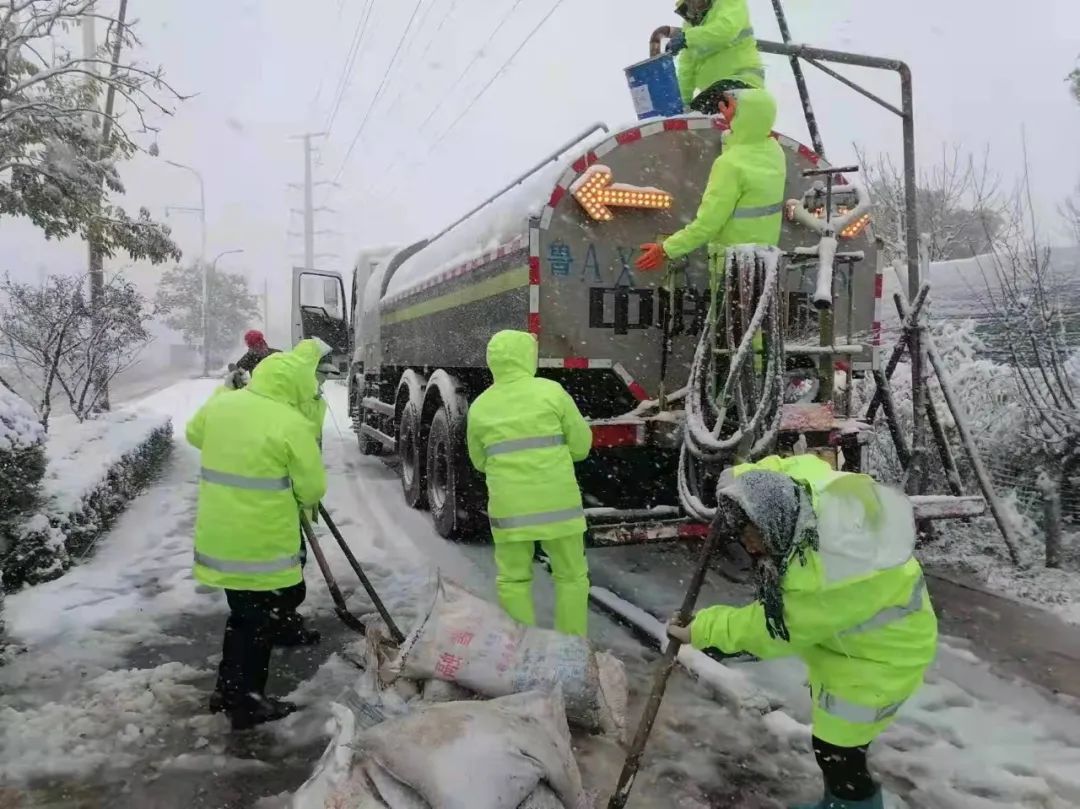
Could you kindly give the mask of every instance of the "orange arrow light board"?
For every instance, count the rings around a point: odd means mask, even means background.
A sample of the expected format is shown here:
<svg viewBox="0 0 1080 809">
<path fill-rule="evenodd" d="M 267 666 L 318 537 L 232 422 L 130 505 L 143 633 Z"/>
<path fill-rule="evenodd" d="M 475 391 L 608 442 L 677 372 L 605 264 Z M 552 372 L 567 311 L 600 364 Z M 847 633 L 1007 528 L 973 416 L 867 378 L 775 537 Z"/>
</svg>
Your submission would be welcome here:
<svg viewBox="0 0 1080 809">
<path fill-rule="evenodd" d="M 609 167 L 598 164 L 590 167 L 571 187 L 571 192 L 589 215 L 596 221 L 611 221 L 614 217 L 611 207 L 624 207 L 644 209 L 669 209 L 673 203 L 673 198 L 670 193 L 654 188 L 645 188 L 622 184 L 613 182 L 613 174 Z"/>
</svg>

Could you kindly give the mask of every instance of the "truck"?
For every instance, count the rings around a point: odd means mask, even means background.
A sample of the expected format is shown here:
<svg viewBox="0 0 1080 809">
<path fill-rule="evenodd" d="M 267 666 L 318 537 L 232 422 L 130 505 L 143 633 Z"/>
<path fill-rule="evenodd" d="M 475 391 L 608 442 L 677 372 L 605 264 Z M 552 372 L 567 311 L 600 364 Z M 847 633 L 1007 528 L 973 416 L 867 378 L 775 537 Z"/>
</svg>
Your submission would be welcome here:
<svg viewBox="0 0 1080 809">
<path fill-rule="evenodd" d="M 361 454 L 394 456 L 399 464 L 403 498 L 410 507 L 429 510 L 438 533 L 460 539 L 485 527 L 483 486 L 466 458 L 464 438 L 470 402 L 492 382 L 484 360 L 487 340 L 500 329 L 520 329 L 537 336 L 540 374 L 562 383 L 593 427 L 593 452 L 578 470 L 593 544 L 616 544 L 698 537 L 706 528 L 681 508 L 677 482 L 689 378 L 710 307 L 709 257 L 705 248 L 657 274 L 634 270 L 637 246 L 672 234 L 693 219 L 727 125 L 722 119 L 693 114 L 640 121 L 614 130 L 598 123 L 561 146 L 479 206 L 429 238 L 398 248 L 364 252 L 352 273 L 350 313 L 346 313 L 344 280 L 337 273 L 301 268 L 294 270 L 294 340 L 318 334 L 331 345 L 348 378 L 349 406 Z M 834 461 L 854 465 L 860 444 L 849 428 L 851 399 L 833 388 L 836 369 L 848 380 L 877 364 L 882 280 L 864 191 L 805 145 L 781 133 L 773 133 L 788 159 L 787 203 L 781 240 L 780 308 L 785 347 L 785 399 L 777 441 L 788 447 L 801 438 Z M 838 222 L 835 255 L 819 261 L 821 230 L 814 222 Z"/>
</svg>

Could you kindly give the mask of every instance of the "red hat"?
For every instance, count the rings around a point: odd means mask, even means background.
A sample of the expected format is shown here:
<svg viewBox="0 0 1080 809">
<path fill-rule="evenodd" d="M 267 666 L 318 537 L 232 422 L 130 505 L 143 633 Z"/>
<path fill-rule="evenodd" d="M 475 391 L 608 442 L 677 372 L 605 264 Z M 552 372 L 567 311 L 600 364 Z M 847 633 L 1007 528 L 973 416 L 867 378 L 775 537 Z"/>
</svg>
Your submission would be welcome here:
<svg viewBox="0 0 1080 809">
<path fill-rule="evenodd" d="M 253 349 L 257 347 L 266 345 L 266 341 L 262 332 L 256 329 L 248 330 L 244 335 L 244 341 L 249 349 Z"/>
</svg>

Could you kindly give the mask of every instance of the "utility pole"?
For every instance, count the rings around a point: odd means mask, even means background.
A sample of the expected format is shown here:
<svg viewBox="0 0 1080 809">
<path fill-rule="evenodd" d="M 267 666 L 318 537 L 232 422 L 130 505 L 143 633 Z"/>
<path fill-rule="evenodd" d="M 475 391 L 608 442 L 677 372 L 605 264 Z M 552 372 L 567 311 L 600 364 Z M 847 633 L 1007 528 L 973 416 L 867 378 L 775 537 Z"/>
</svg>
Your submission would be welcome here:
<svg viewBox="0 0 1080 809">
<path fill-rule="evenodd" d="M 100 246 L 95 240 L 91 229 L 91 237 L 88 242 L 88 265 L 93 330 L 96 335 L 100 325 L 100 311 L 103 304 L 104 290 L 104 276 L 103 272 L 104 254 Z M 120 0 L 119 8 L 112 43 L 112 57 L 109 72 L 110 79 L 115 77 L 119 67 L 128 0 Z M 111 134 L 113 113 L 116 93 L 114 85 L 110 83 L 106 93 L 104 115 L 102 119 L 101 140 L 102 151 L 107 150 Z M 94 25 L 95 17 L 85 15 L 81 20 L 86 59 L 96 58 L 96 47 Z M 108 391 L 108 376 L 105 369 L 99 369 L 95 383 L 100 392 L 99 409 L 110 410 Z"/>
<path fill-rule="evenodd" d="M 309 270 L 314 268 L 315 255 L 314 238 L 315 238 L 314 223 L 315 208 L 314 203 L 314 188 L 316 184 L 313 177 L 313 156 L 312 139 L 326 136 L 325 132 L 303 134 L 292 139 L 303 141 L 304 153 L 304 181 L 303 185 L 304 203 L 303 213 L 304 217 L 304 268 Z"/>
</svg>

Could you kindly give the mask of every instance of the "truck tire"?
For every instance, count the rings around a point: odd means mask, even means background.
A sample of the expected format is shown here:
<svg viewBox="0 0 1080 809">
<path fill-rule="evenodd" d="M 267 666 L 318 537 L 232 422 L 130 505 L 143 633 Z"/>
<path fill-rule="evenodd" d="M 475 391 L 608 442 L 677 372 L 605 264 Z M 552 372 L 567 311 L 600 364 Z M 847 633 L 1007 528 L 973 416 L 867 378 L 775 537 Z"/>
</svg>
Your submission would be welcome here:
<svg viewBox="0 0 1080 809">
<path fill-rule="evenodd" d="M 426 506 L 427 489 L 425 480 L 426 476 L 425 455 L 422 439 L 420 411 L 411 403 L 406 403 L 401 414 L 398 429 L 398 452 L 401 469 L 400 474 L 405 501 L 411 508 L 422 509 Z"/>
<path fill-rule="evenodd" d="M 463 466 L 466 462 L 462 436 L 452 428 L 447 409 L 443 406 L 437 410 L 432 420 L 428 436 L 426 475 L 427 497 L 435 528 L 442 537 L 452 540 L 464 539 L 469 529 L 469 520 L 465 518 L 467 507 L 464 495 L 465 471 Z"/>
</svg>

